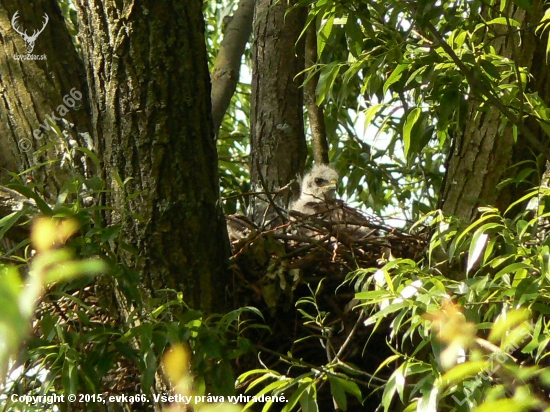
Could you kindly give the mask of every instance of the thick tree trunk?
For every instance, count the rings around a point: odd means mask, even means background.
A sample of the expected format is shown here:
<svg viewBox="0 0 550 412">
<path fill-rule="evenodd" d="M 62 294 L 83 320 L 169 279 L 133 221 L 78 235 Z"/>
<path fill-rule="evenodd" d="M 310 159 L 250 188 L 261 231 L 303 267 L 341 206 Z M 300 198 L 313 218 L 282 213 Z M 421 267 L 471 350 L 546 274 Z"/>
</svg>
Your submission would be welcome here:
<svg viewBox="0 0 550 412">
<path fill-rule="evenodd" d="M 0 38 L 3 46 L 0 51 L 0 60 L 3 68 L 0 72 L 0 81 L 2 85 L 2 98 L 0 102 L 0 167 L 12 171 L 32 169 L 28 174 L 40 185 L 45 185 L 44 192 L 53 196 L 72 173 L 85 173 L 82 161 L 83 153 L 73 149 L 78 145 L 93 150 L 93 144 L 89 137 L 90 123 L 84 67 L 73 45 L 57 2 L 53 0 L 46 0 L 35 5 L 23 0 L 0 1 Z M 36 39 L 32 53 L 28 53 L 28 44 L 24 42 L 21 32 L 31 33 L 43 29 Z M 51 148 L 35 153 L 40 149 L 51 143 Z M 53 121 L 59 132 L 54 132 L 50 126 Z M 0 178 L 4 171 L 0 169 Z M 34 61 L 32 55 L 38 56 Z"/>
<path fill-rule="evenodd" d="M 469 106 L 468 115 L 463 132 L 457 136 L 450 156 L 445 184 L 442 196 L 442 211 L 468 221 L 476 217 L 478 206 L 491 205 L 498 206 L 502 212 L 515 200 L 525 194 L 514 185 L 505 186 L 502 190 L 497 190 L 496 186 L 518 170 L 509 167 L 523 160 L 533 160 L 541 153 L 520 133 L 517 144 L 514 142 L 513 129 L 510 121 L 503 127 L 504 116 L 498 108 L 488 105 L 484 111 L 480 112 L 478 103 L 472 101 Z M 518 32 L 498 37 L 489 43 L 495 48 L 496 53 L 516 61 L 519 67 L 526 67 L 535 79 L 532 84 L 522 85 L 523 89 L 537 91 L 544 101 L 548 102 L 550 95 L 550 72 L 545 57 L 546 42 L 539 39 L 532 30 L 521 30 L 521 46 Z M 540 1 L 535 1 L 533 15 L 510 4 L 508 16 L 522 23 L 524 27 L 532 26 L 540 21 L 543 12 Z M 535 121 L 529 120 L 524 124 L 542 142 L 547 140 Z M 510 31 L 504 25 L 503 31 Z"/>
<path fill-rule="evenodd" d="M 108 192 L 106 203 L 116 209 L 107 217 L 110 223 L 122 223 L 124 240 L 137 250 L 137 255 L 127 256 L 128 264 L 137 266 L 145 289 L 154 295 L 156 289 L 171 288 L 183 292 L 183 299 L 189 306 L 209 312 L 224 310 L 224 294 L 228 280 L 226 262 L 229 252 L 225 223 L 220 205 L 217 172 L 217 159 L 211 114 L 210 83 L 205 44 L 201 0 L 148 0 L 138 3 L 130 2 L 119 8 L 114 0 L 77 0 L 76 5 L 81 27 L 82 45 L 91 93 L 94 138 L 104 161 Z"/>
<path fill-rule="evenodd" d="M 254 30 L 254 62 L 252 78 L 251 127 L 251 190 L 259 192 L 265 191 L 275 192 L 296 178 L 303 170 L 307 154 L 304 132 L 303 115 L 303 99 L 300 79 L 295 78 L 304 68 L 304 45 L 303 38 L 297 43 L 305 22 L 306 8 L 297 8 L 286 14 L 290 6 L 286 1 L 260 0 L 256 3 Z M 253 199 L 251 203 L 253 220 L 261 225 L 267 217 L 275 216 L 274 208 L 265 213 L 270 201 L 264 196 Z M 287 190 L 272 198 L 277 206 L 287 207 L 292 193 Z"/>
</svg>

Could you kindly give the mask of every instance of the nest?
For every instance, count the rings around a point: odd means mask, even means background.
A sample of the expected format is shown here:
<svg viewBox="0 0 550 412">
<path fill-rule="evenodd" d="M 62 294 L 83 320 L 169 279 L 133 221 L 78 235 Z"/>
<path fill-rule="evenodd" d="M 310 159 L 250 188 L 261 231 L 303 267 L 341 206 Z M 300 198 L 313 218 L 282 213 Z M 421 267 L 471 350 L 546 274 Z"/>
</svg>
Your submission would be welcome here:
<svg viewBox="0 0 550 412">
<path fill-rule="evenodd" d="M 379 218 L 362 213 L 338 202 L 333 202 L 317 215 L 305 215 L 294 211 L 290 211 L 290 219 L 285 222 L 279 217 L 267 228 L 262 230 L 250 220 L 242 216 L 231 215 L 226 217 L 233 248 L 232 266 L 239 280 L 236 285 L 238 289 L 249 288 L 263 296 L 268 307 L 273 308 L 280 303 L 265 295 L 262 291 L 277 280 L 281 290 L 287 294 L 293 291 L 301 283 L 315 282 L 326 277 L 341 283 L 349 273 L 358 269 L 378 267 L 392 257 L 416 259 L 422 254 L 426 244 L 425 233 L 412 234 L 405 230 L 389 227 Z"/>
<path fill-rule="evenodd" d="M 354 309 L 358 302 L 354 300 L 355 292 L 353 285 L 344 280 L 357 269 L 378 268 L 392 257 L 419 259 L 426 247 L 426 233 L 420 232 L 415 234 L 403 229 L 389 227 L 382 220 L 350 208 L 339 202 L 334 202 L 315 215 L 304 215 L 293 211 L 285 222 L 280 215 L 269 228 L 262 230 L 247 218 L 240 216 L 226 216 L 233 247 L 232 265 L 234 273 L 234 297 L 236 306 L 251 305 L 263 309 L 270 332 L 260 333 L 250 337 L 261 350 L 262 364 L 283 374 L 298 375 L 305 371 L 298 368 L 289 368 L 289 356 L 305 365 L 324 365 L 336 359 L 355 365 L 363 371 L 373 372 L 382 361 L 391 354 L 386 344 L 387 334 L 382 327 L 377 338 L 361 321 L 365 313 Z M 330 389 L 325 388 L 318 396 L 326 398 L 327 410 L 331 410 Z M 303 315 L 305 311 L 314 319 L 319 313 L 324 318 L 322 326 Z M 370 400 L 374 408 L 379 400 L 374 397 Z M 247 364 L 243 371 L 260 365 Z M 365 350 L 366 341 L 372 350 Z"/>
</svg>

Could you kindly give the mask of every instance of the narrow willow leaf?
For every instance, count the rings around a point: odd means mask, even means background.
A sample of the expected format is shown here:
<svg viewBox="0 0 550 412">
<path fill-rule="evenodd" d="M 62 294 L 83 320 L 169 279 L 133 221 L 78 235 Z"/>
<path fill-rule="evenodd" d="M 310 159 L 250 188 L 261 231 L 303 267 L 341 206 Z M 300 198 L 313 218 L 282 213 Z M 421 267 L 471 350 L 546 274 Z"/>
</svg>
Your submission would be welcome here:
<svg viewBox="0 0 550 412">
<path fill-rule="evenodd" d="M 467 265 L 467 271 L 468 273 L 477 262 L 487 243 L 488 238 L 488 234 L 478 231 L 477 231 L 474 236 L 471 243 L 469 253 Z"/>
<path fill-rule="evenodd" d="M 411 133 L 414 126 L 418 120 L 420 116 L 421 112 L 421 108 L 414 108 L 408 115 L 403 128 L 404 152 L 406 157 L 408 157 L 411 146 Z"/>
</svg>

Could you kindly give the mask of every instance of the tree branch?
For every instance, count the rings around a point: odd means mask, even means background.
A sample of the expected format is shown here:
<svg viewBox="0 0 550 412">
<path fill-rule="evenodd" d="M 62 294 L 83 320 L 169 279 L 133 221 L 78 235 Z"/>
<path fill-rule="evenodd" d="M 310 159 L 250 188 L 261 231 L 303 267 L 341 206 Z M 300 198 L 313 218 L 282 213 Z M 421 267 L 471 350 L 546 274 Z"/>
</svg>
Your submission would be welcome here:
<svg viewBox="0 0 550 412">
<path fill-rule="evenodd" d="M 307 108 L 312 137 L 312 147 L 314 159 L 316 164 L 329 164 L 329 159 L 328 152 L 329 150 L 326 131 L 324 113 L 323 108 L 316 103 L 316 90 L 319 79 L 319 72 L 316 72 L 304 86 L 304 101 Z M 317 63 L 317 38 L 315 22 L 311 22 L 306 33 L 305 56 L 305 65 L 306 71 L 309 69 L 314 70 L 312 67 Z"/>
<path fill-rule="evenodd" d="M 477 91 L 486 97 L 487 101 L 496 107 L 510 122 L 516 126 L 518 130 L 545 158 L 550 160 L 550 154 L 547 147 L 543 145 L 534 133 L 523 123 L 522 119 L 517 116 L 510 110 L 506 107 L 504 103 L 489 90 L 484 85 L 466 65 L 460 59 L 449 44 L 445 40 L 432 23 L 427 22 L 425 26 L 428 31 L 444 50 L 451 58 L 466 78 L 472 89 Z"/>
<path fill-rule="evenodd" d="M 255 4 L 255 0 L 241 0 L 237 10 L 228 24 L 219 51 L 211 76 L 212 88 L 211 94 L 212 104 L 212 113 L 215 133 L 217 134 L 236 88 L 239 79 L 241 59 L 252 30 L 252 24 Z"/>
</svg>

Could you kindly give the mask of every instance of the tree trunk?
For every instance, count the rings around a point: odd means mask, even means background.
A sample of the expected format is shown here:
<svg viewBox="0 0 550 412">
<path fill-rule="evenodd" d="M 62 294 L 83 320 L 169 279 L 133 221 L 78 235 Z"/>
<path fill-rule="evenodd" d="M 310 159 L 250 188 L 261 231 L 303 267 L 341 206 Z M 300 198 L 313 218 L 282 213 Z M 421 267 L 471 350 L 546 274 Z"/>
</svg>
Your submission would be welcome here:
<svg viewBox="0 0 550 412">
<path fill-rule="evenodd" d="M 517 144 L 514 142 L 513 129 L 510 121 L 503 127 L 504 116 L 500 110 L 493 106 L 486 106 L 485 110 L 480 112 L 478 103 L 470 101 L 464 129 L 456 138 L 448 165 L 448 169 L 442 196 L 442 208 L 445 213 L 456 216 L 466 221 L 474 220 L 479 206 L 488 205 L 497 206 L 502 212 L 515 200 L 525 194 L 513 184 L 497 190 L 496 186 L 518 170 L 509 167 L 523 160 L 533 160 L 541 153 L 520 133 Z M 519 67 L 526 67 L 534 79 L 533 84 L 523 84 L 521 88 L 536 91 L 546 103 L 550 97 L 550 72 L 545 57 L 545 41 L 541 41 L 532 30 L 521 30 L 521 48 L 518 32 L 495 38 L 490 42 L 497 54 L 515 60 Z M 532 15 L 510 4 L 508 8 L 510 17 L 522 23 L 525 28 L 539 22 L 543 12 L 540 1 L 535 1 Z M 524 125 L 542 142 L 548 140 L 534 120 L 527 120 Z M 503 31 L 509 31 L 508 27 L 504 26 Z"/>
<path fill-rule="evenodd" d="M 24 0 L 0 1 L 0 32 L 3 46 L 0 52 L 0 59 L 3 68 L 0 72 L 0 80 L 2 84 L 2 100 L 0 104 L 0 149 L 0 167 L 13 171 L 33 169 L 27 173 L 40 186 L 44 185 L 44 193 L 55 196 L 60 186 L 73 172 L 85 174 L 85 166 L 90 167 L 87 161 L 81 162 L 83 154 L 73 148 L 80 145 L 93 151 L 93 144 L 89 137 L 90 125 L 87 89 L 83 64 L 74 47 L 56 0 L 46 0 L 35 6 Z M 38 35 L 31 54 L 27 53 L 28 46 L 19 32 L 33 33 L 43 27 L 43 31 Z M 5 180 L 4 170 L 0 170 L 0 176 Z M 33 55 L 38 56 L 36 60 L 26 58 Z M 51 148 L 44 150 L 44 146 L 51 143 Z M 57 132 L 50 126 L 53 121 Z M 49 20 L 45 26 L 46 15 Z"/>
<path fill-rule="evenodd" d="M 295 77 L 304 69 L 304 44 L 303 39 L 297 42 L 305 23 L 306 8 L 297 8 L 286 14 L 287 10 L 293 5 L 284 1 L 266 0 L 259 0 L 256 5 L 254 25 L 254 63 L 252 77 L 251 120 L 251 190 L 258 192 L 276 192 L 297 177 L 303 170 L 307 154 L 304 132 L 301 80 Z M 276 215 L 266 196 L 256 197 L 251 203 L 252 217 L 256 223 L 263 224 L 266 219 Z M 277 206 L 287 207 L 291 197 L 291 191 L 287 190 L 271 198 Z M 292 189 L 297 190 L 297 184 Z M 265 213 L 269 204 L 270 209 Z"/>
<path fill-rule="evenodd" d="M 108 188 L 106 203 L 115 209 L 106 219 L 111 223 L 122 223 L 124 240 L 138 252 L 126 257 L 128 265 L 137 267 L 146 290 L 154 296 L 157 289 L 170 288 L 183 292 L 183 299 L 189 306 L 208 312 L 224 310 L 224 292 L 229 279 L 226 264 L 229 253 L 229 245 L 219 197 L 216 151 L 211 113 L 210 82 L 205 44 L 202 0 L 150 0 L 137 3 L 131 2 L 120 8 L 114 0 L 77 0 L 76 5 L 81 28 L 82 46 L 91 93 L 93 134 L 103 160 Z"/>
</svg>

